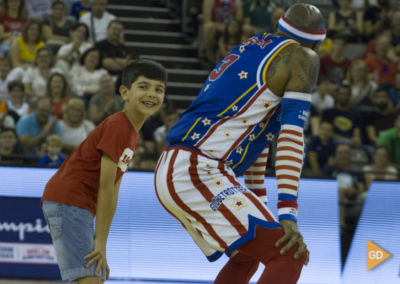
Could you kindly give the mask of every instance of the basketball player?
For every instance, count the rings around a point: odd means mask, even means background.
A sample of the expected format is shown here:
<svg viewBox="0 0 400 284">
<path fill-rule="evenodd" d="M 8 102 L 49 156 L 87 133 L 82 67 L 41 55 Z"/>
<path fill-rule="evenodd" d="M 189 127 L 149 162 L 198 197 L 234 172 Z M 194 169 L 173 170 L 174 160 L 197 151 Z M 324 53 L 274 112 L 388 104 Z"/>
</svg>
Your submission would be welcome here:
<svg viewBox="0 0 400 284">
<path fill-rule="evenodd" d="M 42 208 L 50 230 L 62 279 L 69 281 L 78 280 L 79 284 L 103 283 L 109 276 L 109 268 L 106 257 L 106 244 L 109 231 L 116 208 L 122 176 L 127 170 L 130 161 L 133 157 L 138 139 L 138 133 L 146 119 L 160 109 L 163 102 L 167 77 L 166 71 L 160 64 L 145 60 L 136 60 L 127 65 L 123 71 L 122 85 L 119 89 L 121 95 L 125 102 L 124 110 L 108 117 L 94 130 L 90 134 L 68 158 L 47 184 L 42 199 Z M 95 230 L 93 232 L 93 219 L 96 215 Z"/>
<path fill-rule="evenodd" d="M 167 138 L 169 145 L 161 155 L 155 175 L 156 192 L 160 202 L 171 214 L 179 220 L 210 261 L 216 260 L 224 253 L 231 257 L 215 280 L 216 284 L 239 284 L 248 282 L 256 270 L 259 262 L 263 263 L 266 267 L 258 283 L 289 284 L 297 282 L 304 264 L 308 262 L 308 250 L 297 225 L 297 192 L 302 165 L 304 144 L 303 133 L 304 122 L 309 112 L 312 90 L 316 82 L 319 66 L 317 51 L 326 34 L 323 16 L 315 6 L 304 4 L 293 4 L 280 19 L 275 34 L 260 34 L 235 47 L 216 67 L 210 74 L 198 96 L 169 133 Z M 264 176 L 270 142 L 277 136 L 276 171 L 279 198 L 278 205 L 278 220 L 274 217 L 266 205 L 266 190 L 264 186 Z M 245 178 L 245 185 L 241 185 L 236 178 L 242 174 Z"/>
</svg>

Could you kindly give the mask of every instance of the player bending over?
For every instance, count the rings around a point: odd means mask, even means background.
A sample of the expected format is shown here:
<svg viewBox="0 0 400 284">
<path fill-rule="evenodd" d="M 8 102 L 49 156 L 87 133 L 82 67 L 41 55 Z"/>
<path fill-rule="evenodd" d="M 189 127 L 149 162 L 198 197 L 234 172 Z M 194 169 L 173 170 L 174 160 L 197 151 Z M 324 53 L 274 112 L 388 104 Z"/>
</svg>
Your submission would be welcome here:
<svg viewBox="0 0 400 284">
<path fill-rule="evenodd" d="M 216 284 L 237 284 L 248 283 L 261 261 L 266 267 L 257 283 L 289 284 L 297 282 L 304 264 L 308 262 L 308 250 L 297 226 L 297 193 L 303 158 L 304 143 L 303 128 L 310 106 L 312 90 L 316 82 L 319 66 L 317 51 L 326 34 L 322 13 L 315 7 L 307 4 L 293 4 L 281 18 L 275 34 L 259 34 L 238 45 L 219 63 L 206 80 L 199 95 L 169 133 L 167 138 L 169 146 L 161 155 L 155 175 L 156 192 L 161 203 L 171 214 L 179 220 L 210 261 L 216 260 L 224 253 L 231 257 L 215 280 Z M 277 134 L 278 138 L 275 169 L 278 187 L 278 220 L 266 205 L 266 190 L 264 186 L 264 176 L 270 143 Z M 241 185 L 236 178 L 242 174 L 245 178 L 245 185 Z"/>
</svg>

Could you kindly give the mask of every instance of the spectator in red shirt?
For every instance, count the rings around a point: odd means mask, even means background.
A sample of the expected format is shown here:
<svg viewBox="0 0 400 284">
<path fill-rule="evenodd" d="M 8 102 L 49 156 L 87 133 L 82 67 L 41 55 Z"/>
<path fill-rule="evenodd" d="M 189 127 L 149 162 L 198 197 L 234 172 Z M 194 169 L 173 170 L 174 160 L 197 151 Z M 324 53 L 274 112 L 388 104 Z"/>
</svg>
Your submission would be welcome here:
<svg viewBox="0 0 400 284">
<path fill-rule="evenodd" d="M 12 36 L 21 32 L 27 20 L 26 15 L 25 9 L 24 0 L 3 0 L 3 10 L 0 14 L 0 38 L 4 40 L 4 37 Z"/>
<path fill-rule="evenodd" d="M 386 82 L 390 82 L 393 86 L 395 83 L 395 79 L 397 68 L 397 63 L 389 57 L 389 53 L 392 46 L 391 45 L 390 37 L 384 34 L 378 37 L 376 43 L 376 55 L 372 55 L 368 56 L 365 60 L 369 73 L 373 73 L 373 78 L 380 84 Z"/>
<path fill-rule="evenodd" d="M 328 76 L 333 83 L 340 84 L 345 78 L 346 74 L 349 67 L 351 63 L 351 60 L 347 58 L 344 53 L 346 46 L 346 42 L 345 37 L 339 35 L 335 35 L 332 40 L 332 46 L 330 54 L 322 57 L 320 61 L 320 76 Z"/>
<path fill-rule="evenodd" d="M 1 51 L 2 55 L 7 55 L 10 49 L 11 41 L 14 36 L 19 34 L 22 30 L 27 20 L 25 10 L 24 0 L 2 0 L 2 13 L 0 13 L 0 41 Z"/>
</svg>

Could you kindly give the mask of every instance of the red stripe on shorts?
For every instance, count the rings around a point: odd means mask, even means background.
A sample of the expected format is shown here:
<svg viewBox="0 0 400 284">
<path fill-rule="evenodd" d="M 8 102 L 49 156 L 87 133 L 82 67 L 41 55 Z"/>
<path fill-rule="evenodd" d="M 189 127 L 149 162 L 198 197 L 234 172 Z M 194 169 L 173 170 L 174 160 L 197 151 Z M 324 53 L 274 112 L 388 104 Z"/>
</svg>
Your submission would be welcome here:
<svg viewBox="0 0 400 284">
<path fill-rule="evenodd" d="M 158 193 L 156 179 L 158 171 L 158 169 L 163 159 L 164 159 L 164 163 L 166 162 L 166 158 L 165 157 L 167 156 L 168 152 L 164 151 L 162 154 L 162 155 L 159 160 L 159 161 L 155 170 L 154 178 L 154 182 L 156 195 L 160 203 L 166 211 L 177 219 L 185 229 L 185 225 L 169 210 L 163 203 L 160 198 Z"/>
<path fill-rule="evenodd" d="M 192 216 L 198 221 L 203 224 L 203 225 L 210 235 L 218 242 L 220 247 L 225 248 L 227 247 L 227 245 L 218 235 L 210 224 L 198 213 L 190 209 L 180 198 L 176 192 L 175 189 L 172 176 L 173 176 L 173 171 L 176 158 L 178 154 L 179 150 L 175 150 L 171 158 L 171 159 L 168 170 L 167 177 L 167 181 L 168 189 L 170 194 L 173 199 L 177 204 L 180 207 L 186 212 Z"/>
<path fill-rule="evenodd" d="M 201 181 L 197 171 L 198 159 L 198 155 L 193 152 L 189 160 L 191 165 L 189 170 L 193 185 L 195 186 L 207 201 L 211 202 L 214 195 L 205 184 Z M 230 223 L 237 231 L 240 235 L 244 235 L 247 231 L 247 230 L 231 211 L 222 203 L 221 203 L 218 210 Z"/>
</svg>

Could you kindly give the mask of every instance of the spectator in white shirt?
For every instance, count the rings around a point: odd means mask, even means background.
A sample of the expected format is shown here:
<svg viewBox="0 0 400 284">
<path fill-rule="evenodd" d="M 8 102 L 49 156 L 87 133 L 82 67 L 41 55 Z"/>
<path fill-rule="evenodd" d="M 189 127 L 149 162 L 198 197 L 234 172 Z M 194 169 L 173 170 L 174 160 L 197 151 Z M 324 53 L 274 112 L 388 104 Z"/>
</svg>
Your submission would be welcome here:
<svg viewBox="0 0 400 284">
<path fill-rule="evenodd" d="M 105 69 L 101 68 L 101 56 L 99 51 L 96 47 L 92 47 L 87 50 L 81 57 L 80 64 L 75 66 L 71 69 L 72 87 L 75 88 L 75 93 L 84 100 L 87 107 L 91 97 L 95 94 L 99 92 L 100 84 L 100 78 L 108 72 Z"/>
<path fill-rule="evenodd" d="M 25 92 L 28 97 L 28 102 L 34 104 L 37 100 L 38 97 L 42 97 L 45 95 L 46 85 L 47 80 L 51 74 L 56 72 L 63 73 L 60 69 L 53 67 L 54 60 L 53 59 L 53 55 L 51 49 L 46 47 L 42 47 L 37 51 L 36 58 L 35 67 L 30 67 L 26 70 L 22 80 L 25 86 Z"/>
<path fill-rule="evenodd" d="M 107 28 L 109 24 L 112 20 L 116 19 L 116 16 L 106 11 L 107 5 L 107 0 L 92 0 L 92 11 L 82 16 L 79 21 L 86 24 L 89 28 L 90 34 L 90 42 L 95 43 L 106 39 L 107 33 Z"/>
<path fill-rule="evenodd" d="M 31 113 L 31 111 L 30 107 L 28 103 L 24 102 L 24 95 L 25 97 L 24 89 L 24 85 L 19 81 L 13 81 L 9 83 L 8 87 L 10 95 L 10 99 L 6 101 L 7 105 L 7 111 L 14 119 L 15 123 L 17 123 L 20 117 L 25 116 Z"/>
<path fill-rule="evenodd" d="M 70 32 L 71 42 L 66 44 L 62 45 L 58 51 L 56 58 L 57 62 L 57 67 L 60 60 L 68 64 L 68 67 L 72 67 L 76 65 L 79 65 L 79 61 L 81 56 L 86 50 L 93 45 L 88 41 L 89 35 L 89 30 L 86 24 L 82 23 L 78 23 L 73 26 Z"/>
<path fill-rule="evenodd" d="M 74 150 L 89 134 L 96 126 L 90 121 L 85 119 L 85 107 L 84 103 L 81 99 L 73 98 L 67 103 L 63 118 L 61 122 L 62 136 L 61 134 L 63 152 L 68 154 Z"/>
</svg>

